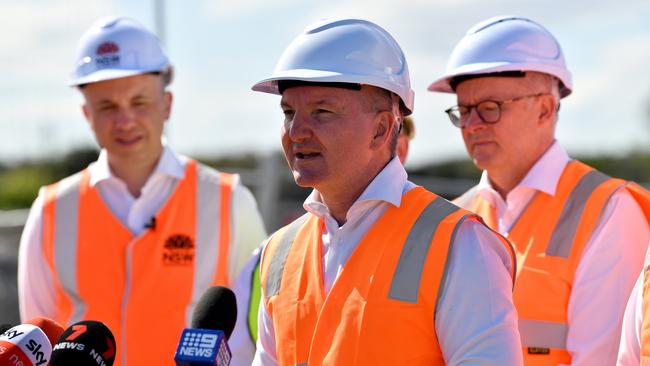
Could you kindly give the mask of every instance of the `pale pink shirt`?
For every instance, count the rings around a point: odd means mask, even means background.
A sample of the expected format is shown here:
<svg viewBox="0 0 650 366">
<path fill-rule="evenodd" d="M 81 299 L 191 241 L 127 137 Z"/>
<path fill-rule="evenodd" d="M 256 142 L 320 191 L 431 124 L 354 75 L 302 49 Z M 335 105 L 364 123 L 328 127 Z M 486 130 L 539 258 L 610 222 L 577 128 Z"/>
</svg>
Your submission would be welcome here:
<svg viewBox="0 0 650 366">
<path fill-rule="evenodd" d="M 89 166 L 90 179 L 89 184 L 97 187 L 103 200 L 118 220 L 128 227 L 135 236 L 146 230 L 145 226 L 162 206 L 171 194 L 178 181 L 183 178 L 188 159 L 176 153 L 164 143 L 162 155 L 155 169 L 143 187 L 140 196 L 136 198 L 129 193 L 125 183 L 112 174 L 108 162 L 106 150 L 102 150 L 97 161 Z M 56 298 L 55 287 L 41 250 L 42 209 L 44 193 L 42 188 L 30 211 L 20 242 L 18 272 L 18 285 L 20 312 L 22 321 L 38 316 L 53 317 L 56 313 Z M 254 198 L 248 189 L 241 184 L 236 176 L 231 198 L 232 216 L 232 231 L 229 264 L 229 274 L 234 280 L 239 275 L 252 253 L 266 236 L 264 226 Z M 230 339 L 241 337 L 250 338 L 245 328 L 240 332 L 237 328 Z M 238 304 L 238 311 L 248 313 L 247 304 Z M 250 350 L 246 358 L 250 365 L 253 354 Z"/>
<path fill-rule="evenodd" d="M 640 365 L 641 341 L 641 330 L 643 318 L 642 306 L 643 302 L 643 293 L 644 271 L 642 270 L 633 289 L 627 304 L 624 316 L 617 365 L 624 366 L 636 366 Z M 646 263 L 648 263 L 650 256 L 650 249 L 646 255 Z"/>
<path fill-rule="evenodd" d="M 521 351 L 516 314 L 512 301 L 512 280 L 509 274 L 511 264 L 508 252 L 490 230 L 473 221 L 465 221 L 459 229 L 449 259 L 450 263 L 447 280 L 443 287 L 435 324 L 436 333 L 447 365 L 522 365 Z M 345 224 L 340 227 L 321 200 L 319 193 L 314 190 L 304 203 L 305 210 L 325 221 L 325 229 L 322 234 L 324 281 L 324 287 L 326 294 L 331 289 L 346 262 L 366 232 L 391 205 L 399 207 L 403 194 L 416 186 L 407 180 L 406 172 L 398 159 L 394 158 L 375 178 L 348 211 Z M 259 335 L 254 365 L 277 365 L 273 323 L 262 300 L 259 311 Z M 408 352 L 405 350 L 395 350 L 395 352 Z"/>
<path fill-rule="evenodd" d="M 643 263 L 644 254 L 650 239 L 650 230 L 639 206 L 629 192 L 620 189 L 609 200 L 600 218 L 596 228 L 585 247 L 583 255 L 577 268 L 568 305 L 568 315 L 569 327 L 567 338 L 567 349 L 572 357 L 572 366 L 615 365 L 619 341 L 623 314 L 627 299 Z M 544 155 L 539 159 L 520 183 L 508 194 L 505 201 L 491 186 L 487 172 L 484 171 L 476 192 L 495 206 L 499 232 L 507 236 L 512 226 L 538 190 L 555 196 L 556 187 L 562 172 L 570 159 L 567 152 L 555 141 Z"/>
</svg>

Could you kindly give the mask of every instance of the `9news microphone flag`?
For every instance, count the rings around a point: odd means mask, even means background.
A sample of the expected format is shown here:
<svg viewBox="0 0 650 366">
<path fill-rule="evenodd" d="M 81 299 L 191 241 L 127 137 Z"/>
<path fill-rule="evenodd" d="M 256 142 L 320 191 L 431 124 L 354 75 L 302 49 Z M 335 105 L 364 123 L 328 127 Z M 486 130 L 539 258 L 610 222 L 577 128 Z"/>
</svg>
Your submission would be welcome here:
<svg viewBox="0 0 650 366">
<path fill-rule="evenodd" d="M 202 296 L 193 312 L 192 327 L 184 329 L 174 358 L 177 366 L 228 366 L 232 357 L 227 342 L 234 328 L 237 316 L 237 308 L 235 295 L 230 289 L 220 286 L 216 286 L 207 290 Z"/>
</svg>

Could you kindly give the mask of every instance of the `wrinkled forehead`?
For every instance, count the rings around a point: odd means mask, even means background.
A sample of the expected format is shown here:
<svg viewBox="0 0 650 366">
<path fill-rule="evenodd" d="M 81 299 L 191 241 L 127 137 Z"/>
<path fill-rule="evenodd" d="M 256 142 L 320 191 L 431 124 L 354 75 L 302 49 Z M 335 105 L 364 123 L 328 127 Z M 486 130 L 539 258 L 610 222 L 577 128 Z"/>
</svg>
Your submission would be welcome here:
<svg viewBox="0 0 650 366">
<path fill-rule="evenodd" d="M 459 101 L 469 101 L 489 99 L 511 98 L 523 94 L 531 92 L 535 89 L 535 83 L 533 79 L 530 75 L 514 76 L 516 77 L 490 74 L 480 75 L 459 81 L 455 86 L 455 92 Z"/>
<path fill-rule="evenodd" d="M 288 87 L 283 89 L 281 99 L 281 104 L 307 103 L 312 104 L 341 104 L 358 103 L 364 100 L 371 91 L 370 86 L 366 86 L 350 87 L 346 86 L 352 84 L 340 85 L 325 85 L 309 83 L 302 83 Z"/>
</svg>

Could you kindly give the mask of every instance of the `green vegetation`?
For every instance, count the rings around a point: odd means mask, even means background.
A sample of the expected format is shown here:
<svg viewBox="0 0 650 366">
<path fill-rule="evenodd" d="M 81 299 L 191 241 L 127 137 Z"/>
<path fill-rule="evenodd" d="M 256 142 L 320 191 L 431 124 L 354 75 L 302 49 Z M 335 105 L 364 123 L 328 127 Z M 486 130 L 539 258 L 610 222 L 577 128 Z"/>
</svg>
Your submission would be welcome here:
<svg viewBox="0 0 650 366">
<path fill-rule="evenodd" d="M 70 153 L 61 158 L 47 161 L 37 162 L 28 162 L 12 167 L 0 167 L 0 209 L 4 210 L 30 207 L 32 202 L 37 196 L 39 187 L 55 182 L 84 168 L 91 162 L 97 159 L 98 153 L 96 149 L 90 148 L 84 148 Z"/>
<path fill-rule="evenodd" d="M 634 181 L 645 184 L 650 183 L 650 152 L 642 151 L 637 151 L 624 156 L 619 157 L 605 156 L 590 156 L 574 157 L 613 177 L 621 178 Z M 474 179 L 478 180 L 480 177 L 480 172 L 469 159 L 463 159 L 444 162 L 424 167 L 409 172 L 413 174 L 434 176 L 450 178 Z"/>
<path fill-rule="evenodd" d="M 0 166 L 0 210 L 23 208 L 29 207 L 37 195 L 39 187 L 52 183 L 81 170 L 97 158 L 98 151 L 93 148 L 84 148 L 70 153 L 62 158 L 39 162 L 28 162 L 12 167 Z M 579 159 L 611 176 L 644 183 L 650 183 L 650 152 L 637 151 L 621 157 L 601 156 L 593 156 L 579 157 Z M 478 179 L 480 173 L 468 159 L 463 159 L 435 164 L 410 171 L 414 174 L 451 178 Z M 252 153 L 243 155 L 219 158 L 204 158 L 199 160 L 209 165 L 230 171 L 234 169 L 244 168 L 253 169 L 259 161 Z"/>
</svg>

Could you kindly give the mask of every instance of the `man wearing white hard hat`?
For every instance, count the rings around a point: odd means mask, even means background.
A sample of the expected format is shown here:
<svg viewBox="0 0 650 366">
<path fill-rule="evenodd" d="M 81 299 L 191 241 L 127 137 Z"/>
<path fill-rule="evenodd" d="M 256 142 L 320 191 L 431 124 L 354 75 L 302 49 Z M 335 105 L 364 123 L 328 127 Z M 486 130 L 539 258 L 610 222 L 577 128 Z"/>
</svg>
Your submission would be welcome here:
<svg viewBox="0 0 650 366">
<path fill-rule="evenodd" d="M 518 273 L 513 296 L 519 317 L 519 325 L 525 365 L 614 365 L 625 303 L 641 265 L 650 234 L 647 221 L 639 205 L 648 205 L 643 189 L 619 179 L 613 179 L 578 161 L 571 159 L 555 138 L 560 100 L 572 92 L 573 84 L 559 44 L 550 32 L 530 19 L 513 16 L 488 19 L 472 27 L 453 50 L 445 73 L 430 85 L 429 90 L 457 94 L 457 105 L 445 111 L 453 124 L 460 129 L 469 155 L 483 174 L 479 183 L 456 201 L 460 206 L 480 214 L 488 225 L 506 236 L 516 248 Z"/>
<path fill-rule="evenodd" d="M 414 110 L 407 63 L 401 48 L 389 33 L 372 22 L 355 19 L 339 19 L 312 24 L 286 48 L 271 76 L 254 85 L 253 90 L 281 95 L 280 106 L 284 115 L 280 136 L 286 158 L 297 185 L 314 189 L 304 203 L 306 214 L 273 234 L 264 249 L 261 265 L 262 299 L 259 310 L 259 340 L 254 365 L 461 365 L 521 365 L 521 353 L 511 292 L 514 278 L 514 257 L 509 243 L 485 226 L 477 217 L 407 180 L 407 174 L 395 153 L 401 120 Z"/>
<path fill-rule="evenodd" d="M 129 17 L 112 17 L 96 21 L 81 38 L 75 71 L 69 84 L 78 88 L 84 99 L 82 110 L 101 148 L 99 159 L 83 171 L 41 189 L 32 207 L 21 241 L 19 261 L 19 293 L 21 317 L 47 316 L 65 325 L 85 319 L 100 320 L 109 326 L 117 341 L 116 365 L 127 366 L 168 365 L 172 363 L 182 329 L 189 326 L 195 305 L 204 291 L 213 285 L 231 285 L 254 250 L 266 235 L 254 198 L 235 175 L 222 173 L 176 153 L 162 139 L 163 127 L 171 112 L 172 94 L 166 89 L 172 78 L 172 67 L 156 36 Z M 250 348 L 247 355 L 235 354 L 236 364 L 250 364 L 253 354 Z M 248 337 L 244 327 L 234 332 L 233 337 Z"/>
</svg>

